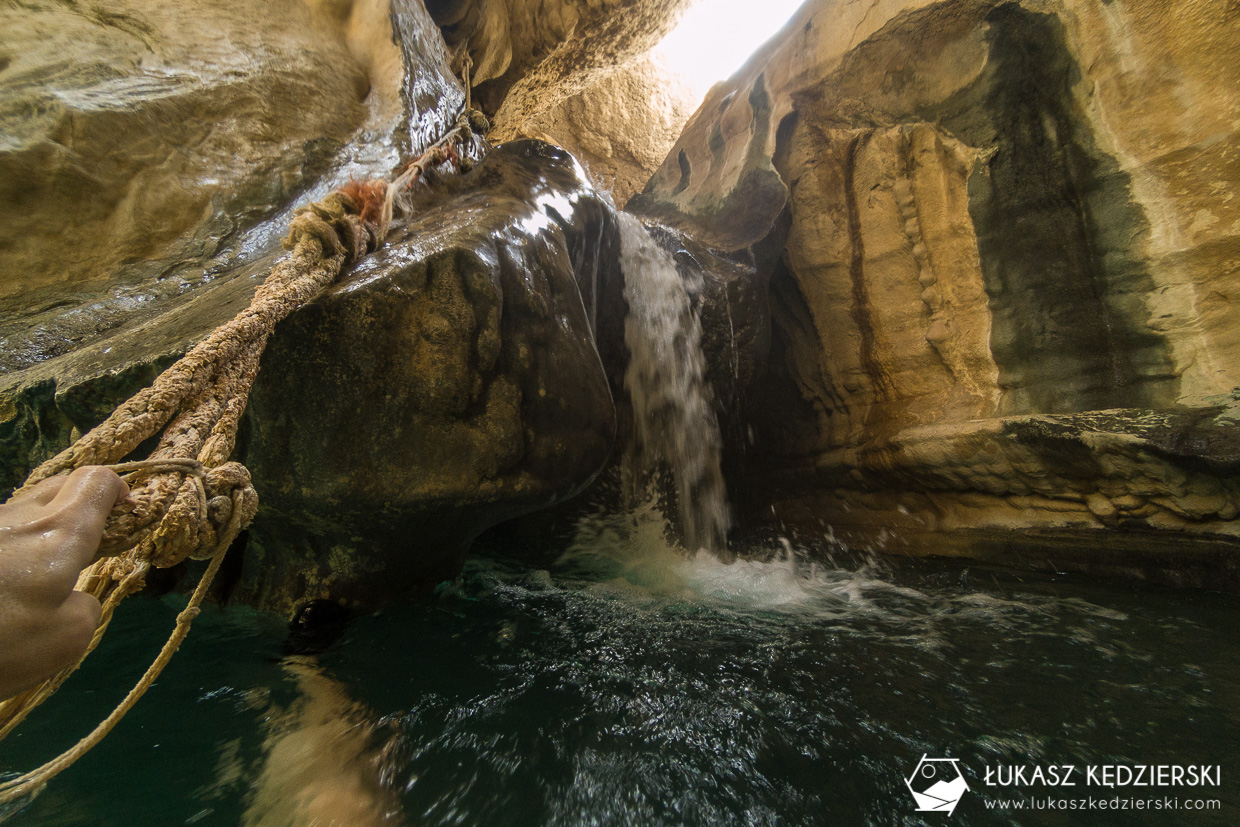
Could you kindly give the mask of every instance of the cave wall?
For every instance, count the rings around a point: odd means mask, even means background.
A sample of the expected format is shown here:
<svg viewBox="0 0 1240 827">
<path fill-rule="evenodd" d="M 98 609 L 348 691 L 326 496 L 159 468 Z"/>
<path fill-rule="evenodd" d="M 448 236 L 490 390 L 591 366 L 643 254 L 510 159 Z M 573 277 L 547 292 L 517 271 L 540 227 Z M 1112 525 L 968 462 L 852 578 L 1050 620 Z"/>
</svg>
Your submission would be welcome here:
<svg viewBox="0 0 1240 827">
<path fill-rule="evenodd" d="M 692 0 L 427 0 L 426 6 L 454 53 L 454 66 L 462 66 L 467 53 L 472 63 L 472 84 L 477 102 L 493 120 L 495 140 L 507 140 L 525 135 L 525 124 L 544 115 L 567 99 L 581 93 L 652 49 L 675 25 Z"/>
<path fill-rule="evenodd" d="M 755 518 L 773 504 L 782 524 L 820 531 L 826 526 L 857 547 L 978 557 L 1037 565 L 1133 571 L 1180 582 L 1236 581 L 1237 485 L 1233 409 L 1238 389 L 1235 291 L 1240 284 L 1240 207 L 1230 195 L 1240 177 L 1240 69 L 1224 55 L 1240 34 L 1236 3 L 1129 0 L 897 0 L 868 4 L 814 0 L 732 79 L 712 91 L 633 207 L 727 250 L 750 244 L 787 214 L 791 224 L 781 263 L 771 276 L 772 356 L 759 395 L 782 403 L 754 409 L 757 463 L 733 487 L 774 491 L 753 508 Z"/>
<path fill-rule="evenodd" d="M 813 0 L 732 79 L 714 88 L 629 208 L 668 227 L 667 239 L 692 266 L 726 271 L 701 298 L 710 367 L 733 453 L 728 467 L 750 517 L 820 532 L 829 526 L 856 547 L 1143 573 L 1178 582 L 1237 582 L 1239 312 L 1240 206 L 1231 195 L 1240 176 L 1240 71 L 1229 57 L 1240 23 L 1237 2 L 1119 0 Z M 662 112 L 633 105 L 664 90 L 639 58 L 671 28 L 687 0 L 395 0 L 174 4 L 131 0 L 109 7 L 33 3 L 5 9 L 0 64 L 1 202 L 8 234 L 0 240 L 0 482 L 10 486 L 245 303 L 273 260 L 292 209 L 350 178 L 382 174 L 444 132 L 469 94 L 458 78 L 469 62 L 473 101 L 493 116 L 496 141 L 537 131 L 580 151 L 596 174 L 628 192 L 684 111 L 672 96 Z M 608 236 L 555 229 L 565 201 L 602 207 L 583 180 L 553 198 L 527 180 L 550 281 L 580 280 L 590 325 L 604 322 L 585 263 Z M 340 585 L 359 567 L 332 540 L 316 548 L 315 574 L 292 570 L 274 587 L 239 584 L 283 607 L 300 575 Z M 526 460 L 486 458 L 517 431 L 512 417 L 460 473 L 462 502 Z M 531 463 L 555 455 L 564 439 L 535 402 L 520 415 Z M 564 485 L 536 488 L 544 502 L 585 484 L 610 424 L 599 393 L 589 457 Z M 456 341 L 455 319 L 429 313 L 415 326 L 439 345 Z M 445 418 L 465 430 L 488 406 L 471 392 Z M 527 494 L 487 501 L 483 522 L 527 508 Z M 446 359 L 445 387 L 496 380 Z M 268 463 L 269 488 L 307 453 L 291 450 Z M 286 443 L 272 424 L 252 430 L 254 454 Z M 536 369 L 512 363 L 527 399 L 540 398 Z M 583 320 L 564 289 L 560 317 L 579 340 Z M 472 528 L 444 534 L 445 560 L 456 560 Z M 506 305 L 535 302 L 500 275 Z M 483 314 L 498 294 L 479 288 L 470 309 Z M 499 234 L 534 226 L 492 219 Z M 418 500 L 403 486 L 390 502 Z M 392 279 L 420 277 L 394 265 Z"/>
<path fill-rule="evenodd" d="M 235 221 L 268 213 L 305 183 L 366 117 L 361 101 L 371 82 L 332 23 L 296 0 L 255 8 L 244 2 L 217 2 L 200 7 L 129 0 L 107 8 L 46 3 L 0 9 L 0 132 L 5 136 L 0 149 L 0 307 L 29 306 L 36 297 L 78 282 L 95 289 L 125 263 L 177 255 L 168 247 L 192 247 L 197 253 L 227 232 Z M 65 232 L 62 217 L 73 215 L 73 232 Z"/>
<path fill-rule="evenodd" d="M 542 135 L 586 154 L 597 179 L 626 191 L 658 164 L 692 105 L 673 86 L 659 82 L 642 57 L 674 25 L 687 0 L 534 3 L 527 0 L 273 0 L 261 3 L 213 0 L 193 4 L 124 0 L 115 4 L 36 2 L 0 8 L 0 354 L 0 379 L 93 344 L 119 330 L 134 327 L 217 288 L 275 249 L 292 209 L 346 180 L 383 174 L 445 133 L 465 101 L 464 56 L 471 55 L 473 102 L 495 118 L 492 141 Z M 662 96 L 661 108 L 642 108 L 652 93 Z"/>
</svg>

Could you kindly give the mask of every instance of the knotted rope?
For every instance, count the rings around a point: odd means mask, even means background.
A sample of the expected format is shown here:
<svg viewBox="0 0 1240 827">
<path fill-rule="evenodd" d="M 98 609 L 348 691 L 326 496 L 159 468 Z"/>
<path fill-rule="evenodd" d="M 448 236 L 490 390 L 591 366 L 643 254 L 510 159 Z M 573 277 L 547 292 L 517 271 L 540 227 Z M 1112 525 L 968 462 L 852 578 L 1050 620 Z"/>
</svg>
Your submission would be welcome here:
<svg viewBox="0 0 1240 827">
<path fill-rule="evenodd" d="M 467 109 L 450 132 L 400 171 L 394 181 L 355 181 L 298 210 L 282 243 L 290 255 L 274 266 L 246 309 L 216 330 L 74 444 L 34 470 L 17 494 L 48 478 L 88 465 L 107 465 L 129 482 L 131 493 L 114 508 L 105 527 L 100 560 L 82 572 L 76 587 L 100 600 L 103 611 L 91 643 L 79 661 L 37 687 L 0 703 L 0 740 L 9 734 L 32 710 L 53 693 L 99 643 L 120 601 L 141 589 L 150 567 L 170 567 L 190 558 L 211 560 L 158 657 L 127 696 L 97 728 L 67 752 L 29 773 L 0 784 L 0 805 L 37 791 L 103 739 L 152 684 L 185 638 L 230 545 L 255 516 L 259 500 L 244 465 L 228 461 L 267 340 L 279 321 L 320 294 L 349 265 L 381 246 L 391 225 L 398 198 L 429 170 L 448 163 L 458 170 L 469 167 L 461 148 L 487 126 L 484 116 Z M 126 463 L 121 460 L 163 429 L 157 448 L 144 460 Z"/>
</svg>

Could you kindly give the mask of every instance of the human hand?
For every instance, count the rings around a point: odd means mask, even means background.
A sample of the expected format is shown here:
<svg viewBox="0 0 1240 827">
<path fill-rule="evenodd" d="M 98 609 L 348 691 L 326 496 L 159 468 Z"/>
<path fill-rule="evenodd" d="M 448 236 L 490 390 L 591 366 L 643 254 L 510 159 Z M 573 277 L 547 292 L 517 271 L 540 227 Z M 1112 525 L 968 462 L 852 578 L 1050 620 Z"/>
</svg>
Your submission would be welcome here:
<svg viewBox="0 0 1240 827">
<path fill-rule="evenodd" d="M 128 486 L 112 471 L 96 466 L 77 469 L 72 474 L 46 479 L 31 490 L 0 505 L 0 699 L 7 698 L 33 686 L 75 662 L 88 647 L 101 615 L 101 606 L 93 596 L 74 590 L 79 573 L 95 559 L 108 515 L 116 502 L 128 495 Z"/>
</svg>

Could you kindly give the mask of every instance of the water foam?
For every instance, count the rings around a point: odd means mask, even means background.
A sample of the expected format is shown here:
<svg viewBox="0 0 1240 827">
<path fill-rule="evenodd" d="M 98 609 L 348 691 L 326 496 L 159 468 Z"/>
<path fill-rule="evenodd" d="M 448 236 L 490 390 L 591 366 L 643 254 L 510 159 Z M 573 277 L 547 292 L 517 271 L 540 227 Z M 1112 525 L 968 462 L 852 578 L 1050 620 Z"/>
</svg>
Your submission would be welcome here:
<svg viewBox="0 0 1240 827">
<path fill-rule="evenodd" d="M 603 512 L 579 520 L 573 541 L 555 563 L 556 575 L 589 583 L 583 588 L 652 608 L 675 602 L 742 614 L 780 614 L 823 618 L 881 610 L 884 595 L 911 602 L 926 598 L 914 590 L 900 588 L 880 578 L 872 561 L 851 569 L 829 565 L 808 550 L 782 538 L 766 547 L 750 547 L 745 558 L 727 562 L 704 550 L 690 554 L 668 542 L 668 523 L 655 501 L 648 500 L 625 512 Z"/>
<path fill-rule="evenodd" d="M 701 348 L 701 323 L 690 299 L 689 288 L 670 254 L 658 245 L 636 217 L 618 212 L 621 243 L 621 264 L 625 278 L 624 295 L 629 309 L 625 324 L 625 340 L 631 356 L 624 383 L 632 402 L 639 470 L 652 469 L 665 462 L 674 475 L 681 529 L 687 549 L 724 552 L 730 520 L 725 485 L 721 469 L 721 438 L 705 373 L 705 361 Z"/>
</svg>

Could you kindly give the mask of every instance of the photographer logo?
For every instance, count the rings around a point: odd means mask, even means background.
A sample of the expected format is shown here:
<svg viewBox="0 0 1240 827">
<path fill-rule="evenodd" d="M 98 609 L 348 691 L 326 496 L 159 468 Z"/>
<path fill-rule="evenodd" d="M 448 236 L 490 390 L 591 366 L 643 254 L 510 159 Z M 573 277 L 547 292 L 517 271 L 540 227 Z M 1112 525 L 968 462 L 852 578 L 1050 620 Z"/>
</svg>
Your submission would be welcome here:
<svg viewBox="0 0 1240 827">
<path fill-rule="evenodd" d="M 917 804 L 917 810 L 924 812 L 944 812 L 951 815 L 960 799 L 969 788 L 959 766 L 959 759 L 949 758 L 932 758 L 925 754 L 905 782 L 912 794 Z"/>
</svg>

